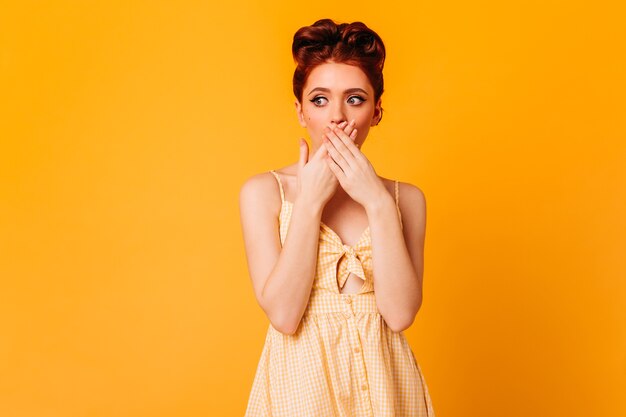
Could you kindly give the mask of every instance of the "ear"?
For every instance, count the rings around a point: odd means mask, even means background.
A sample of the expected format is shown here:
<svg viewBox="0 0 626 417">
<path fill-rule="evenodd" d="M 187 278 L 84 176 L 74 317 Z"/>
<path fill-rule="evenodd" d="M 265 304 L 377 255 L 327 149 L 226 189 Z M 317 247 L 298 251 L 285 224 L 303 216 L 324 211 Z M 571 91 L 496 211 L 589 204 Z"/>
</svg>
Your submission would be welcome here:
<svg viewBox="0 0 626 417">
<path fill-rule="evenodd" d="M 296 111 L 299 121 L 300 125 L 303 127 L 307 127 L 306 123 L 302 110 L 302 106 L 298 100 L 296 98 L 295 105 Z"/>
<path fill-rule="evenodd" d="M 379 98 L 379 99 L 375 107 L 370 126 L 375 126 L 379 123 L 381 118 L 382 118 L 382 98 Z"/>
</svg>

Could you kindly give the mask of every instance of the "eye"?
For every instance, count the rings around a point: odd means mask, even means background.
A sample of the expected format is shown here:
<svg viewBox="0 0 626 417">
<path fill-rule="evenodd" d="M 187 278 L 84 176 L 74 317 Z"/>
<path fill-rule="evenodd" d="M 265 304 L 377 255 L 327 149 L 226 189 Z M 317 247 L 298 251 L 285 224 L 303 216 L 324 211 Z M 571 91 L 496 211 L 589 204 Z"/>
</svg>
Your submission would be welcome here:
<svg viewBox="0 0 626 417">
<path fill-rule="evenodd" d="M 356 95 L 354 96 L 350 96 L 348 100 L 356 99 L 360 101 L 357 103 L 356 103 L 357 105 L 362 103 L 367 100 L 365 100 L 360 96 Z"/>
<path fill-rule="evenodd" d="M 319 107 L 322 105 L 320 103 L 319 105 L 319 100 L 326 100 L 326 98 L 322 96 L 317 96 L 310 100 L 314 105 L 315 105 Z"/>
</svg>

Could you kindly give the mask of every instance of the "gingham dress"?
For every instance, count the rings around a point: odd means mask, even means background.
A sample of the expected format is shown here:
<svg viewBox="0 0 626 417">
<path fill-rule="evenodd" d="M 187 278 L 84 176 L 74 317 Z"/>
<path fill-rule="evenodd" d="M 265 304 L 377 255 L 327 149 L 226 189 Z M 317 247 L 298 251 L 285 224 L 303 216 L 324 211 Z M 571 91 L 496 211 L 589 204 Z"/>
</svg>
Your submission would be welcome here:
<svg viewBox="0 0 626 417">
<path fill-rule="evenodd" d="M 308 305 L 297 330 L 293 335 L 286 335 L 276 330 L 270 323 L 252 386 L 245 417 L 384 417 L 434 417 L 434 413 L 427 386 L 415 357 L 403 333 L 391 331 L 377 309 L 374 292 L 372 266 L 372 255 L 369 225 L 354 246 L 345 245 L 330 227 L 321 221 L 316 272 Z M 270 170 L 279 183 L 282 205 L 279 217 L 280 239 L 284 243 L 288 230 L 293 204 L 285 200 L 281 179 L 275 171 Z M 356 294 L 343 294 L 339 292 L 351 271 L 363 280 L 363 285 Z M 395 185 L 396 208 L 401 221 L 398 199 L 398 181 Z"/>
</svg>

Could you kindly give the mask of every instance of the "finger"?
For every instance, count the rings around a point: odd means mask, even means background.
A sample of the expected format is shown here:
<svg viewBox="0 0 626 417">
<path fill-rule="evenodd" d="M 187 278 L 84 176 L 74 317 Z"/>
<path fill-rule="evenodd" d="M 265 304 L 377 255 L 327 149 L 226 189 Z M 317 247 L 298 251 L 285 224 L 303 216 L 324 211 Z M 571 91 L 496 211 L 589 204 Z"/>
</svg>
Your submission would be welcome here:
<svg viewBox="0 0 626 417">
<path fill-rule="evenodd" d="M 344 143 L 344 141 L 338 137 L 337 129 L 334 129 L 334 131 L 329 131 L 326 135 L 331 142 L 334 148 L 342 158 L 345 163 L 344 166 L 337 158 L 334 154 L 330 154 L 340 163 L 338 164 L 345 168 L 356 169 L 356 161 L 352 152 Z M 354 147 L 353 143 L 350 144 Z"/>
<path fill-rule="evenodd" d="M 330 155 L 328 155 L 325 159 L 327 163 L 327 164 L 336 177 L 340 183 L 341 185 L 346 177 L 345 174 L 339 165 L 334 161 Z"/>
<path fill-rule="evenodd" d="M 357 133 L 358 133 L 356 128 L 355 126 L 352 130 L 352 131 L 345 130 L 349 137 L 358 149 L 359 147 L 360 149 L 360 143 L 359 145 L 356 141 Z"/>
<path fill-rule="evenodd" d="M 336 125 L 341 129 L 349 136 L 354 139 L 354 137 L 350 135 L 354 132 L 356 124 L 356 120 L 352 119 L 350 122 L 346 121 L 339 123 L 341 124 Z"/>
<path fill-rule="evenodd" d="M 354 143 L 355 147 L 360 149 L 360 145 L 356 140 L 358 132 L 356 128 L 356 123 L 354 118 L 343 130 L 351 141 Z M 354 157 L 358 159 L 359 153 L 353 154 L 356 156 Z"/>
<path fill-rule="evenodd" d="M 347 135 L 344 131 L 340 129 L 334 128 L 333 132 L 345 147 L 347 151 L 349 151 L 355 158 L 360 151 L 354 142 L 349 135 Z M 338 145 L 337 148 L 341 149 Z"/>
<path fill-rule="evenodd" d="M 317 160 L 321 160 L 325 155 L 327 153 L 323 146 L 319 146 L 317 149 L 309 158 L 310 161 Z M 311 151 L 308 152 L 311 153 Z M 323 137 L 322 140 L 323 142 Z"/>
<path fill-rule="evenodd" d="M 350 122 L 346 121 L 344 121 L 336 125 L 337 127 L 344 130 L 348 134 L 351 132 L 347 129 L 350 127 Z M 332 122 L 326 126 L 330 128 L 330 127 L 335 125 L 334 122 Z"/>
<path fill-rule="evenodd" d="M 298 168 L 301 169 L 307 163 L 308 159 L 308 145 L 306 141 L 302 138 L 300 138 L 299 143 L 299 149 L 300 153 L 299 157 Z"/>
<path fill-rule="evenodd" d="M 348 123 L 346 121 L 346 125 L 343 129 L 346 134 L 352 138 L 352 134 L 356 128 L 356 121 L 357 120 L 353 119 Z"/>
<path fill-rule="evenodd" d="M 332 158 L 341 168 L 344 171 L 351 168 L 351 166 L 341 153 L 338 151 L 333 142 L 332 139 L 330 139 L 328 134 L 324 134 L 323 136 L 325 144 L 328 150 L 328 152 Z M 336 138 L 335 141 L 339 141 Z"/>
<path fill-rule="evenodd" d="M 322 143 L 316 151 L 312 159 L 322 160 L 328 153 L 328 147 L 324 145 L 324 136 L 322 133 Z"/>
<path fill-rule="evenodd" d="M 350 139 L 355 145 L 355 146 L 359 147 L 359 146 L 356 142 L 357 130 L 355 127 L 350 133 L 346 133 Z"/>
<path fill-rule="evenodd" d="M 357 129 L 354 129 L 349 136 L 350 136 L 351 140 L 354 142 L 356 147 L 360 149 L 360 144 L 356 142 L 357 133 Z"/>
</svg>

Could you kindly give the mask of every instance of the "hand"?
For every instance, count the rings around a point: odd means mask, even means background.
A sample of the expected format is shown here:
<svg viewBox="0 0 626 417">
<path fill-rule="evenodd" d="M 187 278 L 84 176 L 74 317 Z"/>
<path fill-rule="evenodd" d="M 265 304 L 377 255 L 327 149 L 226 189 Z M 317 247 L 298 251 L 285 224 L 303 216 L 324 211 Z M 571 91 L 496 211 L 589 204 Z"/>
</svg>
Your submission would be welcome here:
<svg viewBox="0 0 626 417">
<path fill-rule="evenodd" d="M 351 198 L 365 207 L 375 203 L 381 193 L 386 191 L 383 183 L 377 175 L 372 165 L 354 142 L 356 135 L 356 128 L 348 135 L 344 130 L 330 125 L 322 136 L 324 145 L 328 150 L 330 157 L 325 160 L 342 187 Z M 349 126 L 355 124 L 353 119 Z"/>
<path fill-rule="evenodd" d="M 297 198 L 306 200 L 306 204 L 318 205 L 318 207 L 323 207 L 335 192 L 339 183 L 324 159 L 328 157 L 327 150 L 324 146 L 320 146 L 312 157 L 309 159 L 309 148 L 307 142 L 301 138 L 300 141 L 300 156 L 298 164 L 297 177 Z"/>
</svg>

